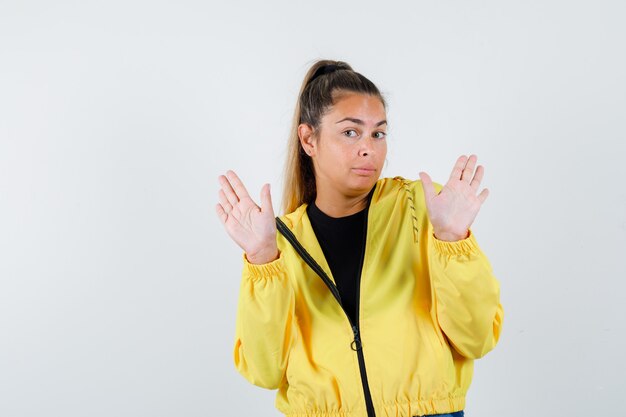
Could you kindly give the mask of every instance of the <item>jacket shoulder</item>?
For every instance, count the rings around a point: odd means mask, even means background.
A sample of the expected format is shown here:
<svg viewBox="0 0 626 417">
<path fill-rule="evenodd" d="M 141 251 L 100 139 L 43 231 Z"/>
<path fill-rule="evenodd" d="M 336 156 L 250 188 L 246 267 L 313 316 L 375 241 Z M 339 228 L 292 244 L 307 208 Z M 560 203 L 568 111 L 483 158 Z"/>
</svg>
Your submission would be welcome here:
<svg viewBox="0 0 626 417">
<path fill-rule="evenodd" d="M 294 210 L 294 211 L 280 215 L 279 218 L 289 229 L 294 229 L 297 225 L 301 223 L 304 214 L 306 209 L 307 204 L 303 204 Z"/>
<path fill-rule="evenodd" d="M 422 198 L 424 193 L 423 184 L 420 179 L 408 179 L 401 176 L 396 176 L 389 179 L 393 180 L 397 187 L 401 187 L 415 195 Z M 443 186 L 438 183 L 433 181 L 432 183 L 434 187 L 436 192 L 439 193 Z"/>
</svg>

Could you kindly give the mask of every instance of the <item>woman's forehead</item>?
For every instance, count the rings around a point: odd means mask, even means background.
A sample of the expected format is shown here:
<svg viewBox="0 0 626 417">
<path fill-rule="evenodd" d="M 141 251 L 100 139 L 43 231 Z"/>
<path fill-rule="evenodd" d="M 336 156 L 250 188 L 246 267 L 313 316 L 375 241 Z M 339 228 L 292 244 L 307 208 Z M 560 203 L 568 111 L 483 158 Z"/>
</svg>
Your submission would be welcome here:
<svg viewBox="0 0 626 417">
<path fill-rule="evenodd" d="M 380 98 L 372 95 L 356 93 L 345 93 L 339 96 L 326 115 L 326 119 L 336 119 L 331 121 L 337 123 L 347 118 L 357 119 L 369 122 L 377 123 L 384 120 L 386 116 L 385 108 Z"/>
</svg>

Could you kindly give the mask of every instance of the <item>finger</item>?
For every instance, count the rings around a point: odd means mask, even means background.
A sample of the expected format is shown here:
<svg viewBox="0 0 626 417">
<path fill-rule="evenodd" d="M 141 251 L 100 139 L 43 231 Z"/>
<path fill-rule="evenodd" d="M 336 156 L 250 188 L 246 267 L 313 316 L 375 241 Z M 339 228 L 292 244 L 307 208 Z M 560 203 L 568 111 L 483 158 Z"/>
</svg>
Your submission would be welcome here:
<svg viewBox="0 0 626 417">
<path fill-rule="evenodd" d="M 452 171 L 449 179 L 454 181 L 455 180 L 460 180 L 461 178 L 462 172 L 464 167 L 465 167 L 467 160 L 467 156 L 463 155 L 458 158 Z"/>
<path fill-rule="evenodd" d="M 248 198 L 250 197 L 248 192 L 244 185 L 240 179 L 234 171 L 228 170 L 226 174 L 232 185 L 239 199 Z"/>
<path fill-rule="evenodd" d="M 240 201 L 234 190 L 229 180 L 223 175 L 219 175 L 219 181 L 222 187 L 221 191 L 224 193 L 228 201 L 233 205 L 237 204 Z"/>
<path fill-rule="evenodd" d="M 229 213 L 232 209 L 233 207 L 229 202 L 223 190 L 221 188 L 219 191 L 219 195 L 220 203 L 223 209 L 226 213 Z"/>
<path fill-rule="evenodd" d="M 215 208 L 216 208 L 216 212 L 222 224 L 226 224 L 225 223 L 228 217 L 227 213 L 224 210 L 221 204 L 217 204 Z"/>
<path fill-rule="evenodd" d="M 482 190 L 482 191 L 477 197 L 481 203 L 481 204 L 484 203 L 487 198 L 489 194 L 489 190 L 486 188 Z"/>
<path fill-rule="evenodd" d="M 478 165 L 476 169 L 476 172 L 471 182 L 470 183 L 470 187 L 476 191 L 479 187 L 484 175 L 484 168 L 482 165 Z"/>
<path fill-rule="evenodd" d="M 466 182 L 469 183 L 472 178 L 477 159 L 476 155 L 472 154 L 469 158 L 464 169 L 463 170 L 461 175 L 461 179 Z"/>
<path fill-rule="evenodd" d="M 264 213 L 268 212 L 273 214 L 273 208 L 272 204 L 270 188 L 270 184 L 265 184 L 261 191 L 261 212 Z"/>
<path fill-rule="evenodd" d="M 426 201 L 428 201 L 435 197 L 436 195 L 435 189 L 431 179 L 429 175 L 428 174 L 424 172 L 419 172 L 419 176 L 422 182 Z"/>
</svg>

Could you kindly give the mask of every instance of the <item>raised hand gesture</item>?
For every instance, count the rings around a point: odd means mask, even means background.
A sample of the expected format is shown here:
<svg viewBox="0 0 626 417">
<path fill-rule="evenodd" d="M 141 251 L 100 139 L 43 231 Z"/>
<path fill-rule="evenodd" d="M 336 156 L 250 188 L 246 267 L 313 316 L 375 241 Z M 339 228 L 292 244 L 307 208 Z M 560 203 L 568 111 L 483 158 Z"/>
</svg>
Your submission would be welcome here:
<svg viewBox="0 0 626 417">
<path fill-rule="evenodd" d="M 230 237 L 245 251 L 248 261 L 255 264 L 261 264 L 273 261 L 279 256 L 276 241 L 276 227 L 270 192 L 269 184 L 265 184 L 261 191 L 261 203 L 260 207 L 252 200 L 243 184 L 234 171 L 229 170 L 226 174 L 218 177 L 221 187 L 219 194 L 220 203 L 216 205 L 216 212 Z"/>
<path fill-rule="evenodd" d="M 437 194 L 429 175 L 424 172 L 419 173 L 420 179 L 422 180 L 428 214 L 436 238 L 440 240 L 455 241 L 467 238 L 469 229 L 479 211 L 482 204 L 486 199 L 489 193 L 488 189 L 483 189 L 480 194 L 476 195 L 484 174 L 484 168 L 479 165 L 474 172 L 477 159 L 476 155 L 472 155 L 468 158 L 464 154 L 458 158 L 448 181 Z"/>
</svg>

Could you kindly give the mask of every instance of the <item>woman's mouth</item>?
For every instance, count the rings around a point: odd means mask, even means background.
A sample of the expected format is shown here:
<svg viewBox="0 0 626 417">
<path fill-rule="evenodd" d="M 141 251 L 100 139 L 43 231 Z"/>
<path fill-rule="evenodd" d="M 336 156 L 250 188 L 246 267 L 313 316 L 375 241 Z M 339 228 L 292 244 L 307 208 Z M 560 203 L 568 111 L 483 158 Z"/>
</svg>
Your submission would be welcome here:
<svg viewBox="0 0 626 417">
<path fill-rule="evenodd" d="M 358 174 L 361 175 L 371 175 L 377 171 L 373 168 L 369 167 L 360 167 L 358 168 L 353 168 L 353 171 Z"/>
</svg>

